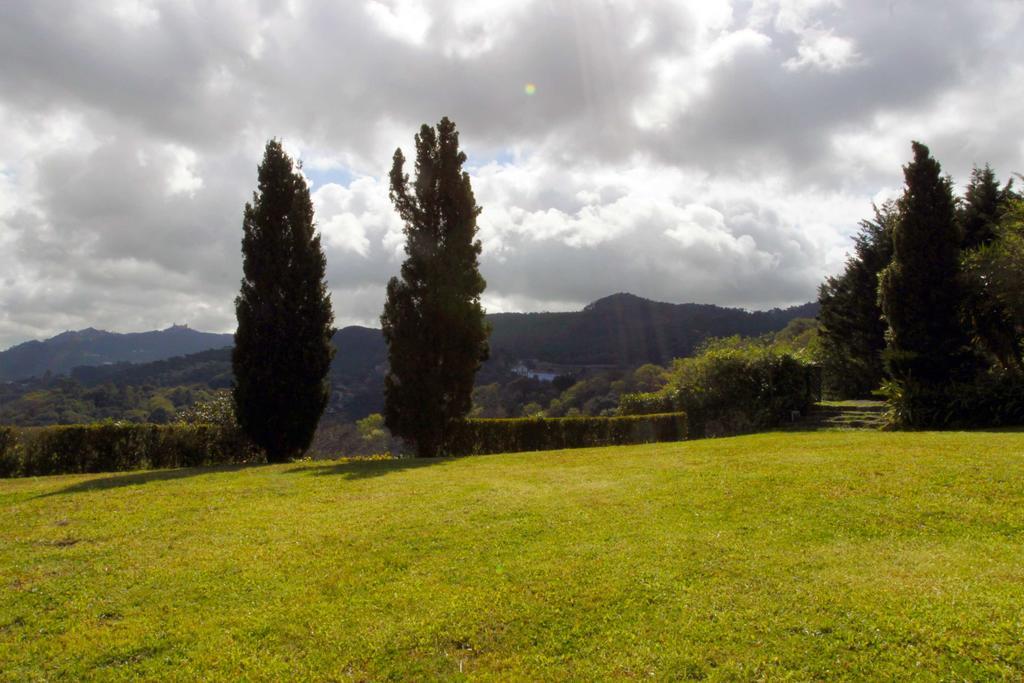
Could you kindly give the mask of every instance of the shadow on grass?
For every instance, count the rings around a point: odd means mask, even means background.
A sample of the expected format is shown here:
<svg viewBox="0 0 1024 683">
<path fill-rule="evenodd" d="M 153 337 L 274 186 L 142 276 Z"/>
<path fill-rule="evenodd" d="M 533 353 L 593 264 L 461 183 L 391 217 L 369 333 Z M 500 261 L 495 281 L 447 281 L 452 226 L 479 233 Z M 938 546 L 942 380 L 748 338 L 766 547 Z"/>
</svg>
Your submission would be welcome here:
<svg viewBox="0 0 1024 683">
<path fill-rule="evenodd" d="M 386 460 L 365 460 L 355 459 L 340 461 L 328 461 L 285 470 L 283 474 L 305 474 L 311 476 L 340 476 L 347 480 L 353 480 L 373 478 L 397 472 L 427 467 L 456 461 L 456 457 L 439 457 L 437 458 L 406 458 Z"/>
<path fill-rule="evenodd" d="M 163 470 L 129 472 L 109 475 L 76 483 L 57 490 L 37 496 L 43 498 L 61 495 L 112 489 L 161 481 L 167 481 L 188 478 L 207 474 L 223 472 L 232 472 L 263 465 L 253 464 L 221 465 Z"/>
</svg>

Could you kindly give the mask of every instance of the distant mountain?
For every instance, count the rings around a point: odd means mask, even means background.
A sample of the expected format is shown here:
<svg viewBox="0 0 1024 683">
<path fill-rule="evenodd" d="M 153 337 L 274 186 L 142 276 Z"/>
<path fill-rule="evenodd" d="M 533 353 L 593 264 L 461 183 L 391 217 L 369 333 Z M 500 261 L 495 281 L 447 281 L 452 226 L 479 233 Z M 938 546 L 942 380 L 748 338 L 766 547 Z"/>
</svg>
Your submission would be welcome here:
<svg viewBox="0 0 1024 683">
<path fill-rule="evenodd" d="M 378 371 L 383 376 L 387 366 L 387 349 L 380 329 L 350 326 L 341 329 L 334 334 L 333 343 L 338 350 L 332 363 L 330 373 L 333 379 L 348 379 L 365 376 L 369 372 Z"/>
<path fill-rule="evenodd" d="M 44 341 L 32 341 L 17 345 L 0 353 L 0 381 L 18 380 L 47 374 L 64 374 L 79 366 L 100 366 L 112 363 L 146 363 L 227 346 L 233 344 L 233 335 L 201 332 L 182 326 L 173 326 L 164 330 L 138 333 L 115 333 L 89 328 L 78 331 L 68 331 Z"/>
<path fill-rule="evenodd" d="M 87 388 L 104 384 L 165 387 L 200 384 L 216 389 L 230 387 L 232 382 L 231 351 L 230 345 L 219 348 L 169 358 L 149 363 L 120 362 L 98 366 L 77 366 L 70 371 L 70 377 Z M 378 369 L 382 375 L 388 357 L 380 330 L 351 325 L 336 332 L 333 339 L 334 346 L 345 351 L 336 355 L 330 371 L 332 381 L 341 382 L 364 377 L 367 373 Z"/>
<path fill-rule="evenodd" d="M 816 316 L 819 309 L 817 302 L 789 308 L 755 312 L 704 304 L 674 304 L 651 301 L 631 294 L 619 293 L 598 300 L 578 312 L 552 313 L 511 313 L 488 315 L 488 321 L 492 324 L 491 345 L 492 353 L 512 358 L 531 358 L 559 364 L 634 366 L 646 363 L 665 364 L 674 358 L 691 355 L 699 344 L 708 338 L 737 335 L 756 336 L 781 330 L 791 319 Z"/>
<path fill-rule="evenodd" d="M 650 362 L 661 364 L 688 355 L 706 338 L 736 335 L 753 336 L 778 331 L 794 318 L 813 317 L 819 312 L 816 302 L 790 308 L 755 312 L 712 305 L 662 303 L 623 293 L 601 298 L 578 312 L 493 314 L 486 316 L 493 328 L 490 340 L 492 363 L 532 359 L 567 365 L 603 365 L 627 367 Z M 27 342 L 0 353 L 0 381 L 52 374 L 69 373 L 85 386 L 105 383 L 164 386 L 199 383 L 214 387 L 230 386 L 230 334 L 211 334 L 176 326 L 161 331 L 121 334 L 90 329 L 64 333 L 45 341 Z M 387 358 L 384 341 L 379 329 L 351 326 L 338 330 L 333 341 L 339 350 L 331 369 L 332 382 L 344 384 L 362 380 L 370 373 L 383 374 Z"/>
<path fill-rule="evenodd" d="M 110 386 L 142 389 L 143 396 L 177 387 L 211 390 L 231 387 L 231 335 L 208 334 L 174 326 L 167 330 L 135 334 L 118 334 L 90 329 L 66 333 L 42 342 L 29 342 L 0 353 L 0 380 L 21 379 L 50 371 L 54 377 L 0 385 L 0 420 L 30 424 L 86 420 L 103 406 L 79 416 L 73 409 L 98 391 L 96 401 L 109 401 Z M 566 366 L 596 366 L 633 367 L 649 362 L 665 364 L 674 358 L 690 355 L 705 338 L 735 335 L 753 336 L 782 330 L 792 319 L 814 317 L 818 311 L 817 303 L 757 313 L 711 305 L 658 303 L 628 294 L 617 294 L 598 300 L 578 312 L 493 314 L 487 317 L 492 326 L 491 357 L 477 378 L 479 384 L 510 382 L 512 366 L 523 360 L 534 360 Z M 338 350 L 330 370 L 332 393 L 327 415 L 350 421 L 381 410 L 383 405 L 383 379 L 387 366 L 386 347 L 380 329 L 351 326 L 337 331 L 333 341 Z M 50 413 L 24 398 L 39 390 L 58 392 L 62 397 Z M 55 376 L 67 372 L 73 382 Z M 133 395 L 118 388 L 120 398 Z"/>
<path fill-rule="evenodd" d="M 164 387 L 195 385 L 204 385 L 212 389 L 229 388 L 232 382 L 231 347 L 227 346 L 147 363 L 122 362 L 97 366 L 77 366 L 70 371 L 70 377 L 85 387 L 92 387 L 105 384 Z"/>
</svg>

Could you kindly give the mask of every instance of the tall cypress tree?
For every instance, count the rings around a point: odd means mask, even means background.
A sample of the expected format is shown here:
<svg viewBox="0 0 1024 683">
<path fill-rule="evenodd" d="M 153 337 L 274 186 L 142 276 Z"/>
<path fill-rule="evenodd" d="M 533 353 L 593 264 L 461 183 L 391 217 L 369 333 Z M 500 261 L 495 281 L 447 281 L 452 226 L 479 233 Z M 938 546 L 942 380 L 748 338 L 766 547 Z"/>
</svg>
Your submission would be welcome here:
<svg viewBox="0 0 1024 683">
<path fill-rule="evenodd" d="M 886 326 L 878 300 L 879 275 L 892 259 L 892 233 L 898 218 L 898 207 L 891 201 L 875 208 L 875 217 L 861 222 L 861 228 L 855 239 L 855 253 L 847 262 L 843 273 L 837 277 L 828 277 L 819 289 L 820 319 L 819 337 L 823 356 L 824 384 L 828 395 L 843 398 L 863 398 L 879 387 L 884 377 L 882 354 L 886 344 L 885 336 Z"/>
<path fill-rule="evenodd" d="M 900 217 L 893 234 L 893 260 L 882 274 L 880 286 L 880 303 L 889 327 L 889 345 L 886 353 L 889 372 L 897 382 L 934 386 L 965 378 L 971 368 L 967 337 L 959 321 L 962 292 L 959 264 L 960 233 L 956 223 L 955 203 L 949 178 L 942 176 L 940 166 L 923 143 L 913 142 L 914 160 L 904 167 L 905 190 L 900 202 Z"/>
<path fill-rule="evenodd" d="M 416 178 L 413 184 L 403 170 L 405 159 L 400 149 L 395 151 L 390 178 L 390 197 L 405 224 L 407 258 L 401 268 L 401 277 L 391 278 L 381 322 L 389 351 L 390 368 L 385 380 L 385 421 L 391 432 L 413 444 L 419 457 L 435 456 L 447 450 L 454 425 L 469 413 L 475 374 L 488 355 L 488 328 L 479 299 L 486 285 L 478 270 L 478 259 L 481 249 L 476 222 L 481 209 L 476 205 L 468 174 L 461 169 L 467 157 L 459 149 L 456 126 L 445 116 L 435 128 L 424 124 L 416 138 Z"/>
<path fill-rule="evenodd" d="M 232 360 L 235 380 L 233 394 L 239 423 L 252 440 L 265 450 L 269 462 L 283 462 L 307 450 L 330 394 L 326 377 L 334 351 L 331 341 L 333 317 L 325 276 L 326 261 L 315 225 L 308 187 L 278 140 L 268 141 L 258 173 L 258 190 L 244 209 L 242 246 L 244 275 L 236 302 L 237 326 Z"/>
</svg>

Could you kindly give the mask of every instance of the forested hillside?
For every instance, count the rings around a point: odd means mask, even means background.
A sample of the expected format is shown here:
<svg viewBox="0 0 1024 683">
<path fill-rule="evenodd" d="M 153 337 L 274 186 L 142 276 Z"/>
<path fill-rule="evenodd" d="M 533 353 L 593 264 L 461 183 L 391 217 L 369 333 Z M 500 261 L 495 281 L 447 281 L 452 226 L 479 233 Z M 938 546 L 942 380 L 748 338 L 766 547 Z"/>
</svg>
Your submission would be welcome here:
<svg viewBox="0 0 1024 683">
<path fill-rule="evenodd" d="M 34 353 L 30 367 L 44 367 L 56 376 L 15 381 L 0 386 L 0 423 L 39 424 L 100 419 L 165 419 L 231 384 L 231 335 L 211 335 L 175 326 L 160 332 L 121 335 L 93 330 L 64 334 L 44 342 L 28 342 L 0 354 L 0 360 L 9 364 L 27 349 Z M 611 374 L 576 388 L 599 396 L 601 387 L 620 378 L 621 371 L 648 363 L 667 364 L 672 358 L 689 356 L 704 339 L 737 334 L 751 336 L 782 330 L 791 319 L 815 316 L 817 304 L 754 313 L 711 305 L 658 303 L 625 293 L 602 298 L 578 312 L 493 314 L 487 317 L 492 326 L 491 357 L 477 377 L 477 384 L 493 393 L 501 386 L 524 395 L 516 404 L 556 397 L 563 389 L 513 374 L 510 369 L 520 361 L 529 359 L 569 366 L 607 366 Z M 386 347 L 379 329 L 351 326 L 338 330 L 333 339 L 338 351 L 330 369 L 332 393 L 327 418 L 349 422 L 381 410 L 383 378 L 387 361 Z M 124 359 L 125 349 L 135 349 L 135 355 L 170 354 L 153 362 L 130 362 Z M 68 377 L 56 377 L 73 357 L 86 361 L 66 369 Z M 222 347 L 191 352 L 190 348 L 203 343 L 217 343 Z M 24 376 L 15 365 L 7 375 Z"/>
<path fill-rule="evenodd" d="M 818 303 L 810 303 L 785 309 L 755 312 L 704 304 L 674 304 L 652 301 L 627 293 L 620 293 L 597 300 L 579 312 L 545 313 L 510 313 L 489 315 L 488 319 L 492 326 L 491 345 L 494 354 L 517 358 L 534 358 L 553 363 L 587 365 L 637 366 L 646 363 L 665 364 L 674 358 L 689 356 L 706 338 L 738 335 L 755 336 L 780 330 L 793 318 L 813 318 L 818 312 Z"/>
</svg>

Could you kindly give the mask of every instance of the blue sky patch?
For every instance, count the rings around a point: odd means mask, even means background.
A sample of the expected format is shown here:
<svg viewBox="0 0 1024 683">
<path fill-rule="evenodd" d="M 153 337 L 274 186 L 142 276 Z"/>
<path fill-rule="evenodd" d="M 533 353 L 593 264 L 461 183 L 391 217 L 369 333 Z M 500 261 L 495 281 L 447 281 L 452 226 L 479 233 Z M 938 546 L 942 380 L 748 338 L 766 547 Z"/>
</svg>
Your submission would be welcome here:
<svg viewBox="0 0 1024 683">
<path fill-rule="evenodd" d="M 312 184 L 312 188 L 316 189 L 327 184 L 334 183 L 344 186 L 348 186 L 356 177 L 349 169 L 344 168 L 315 169 L 308 167 L 304 167 L 303 172 Z"/>
</svg>

